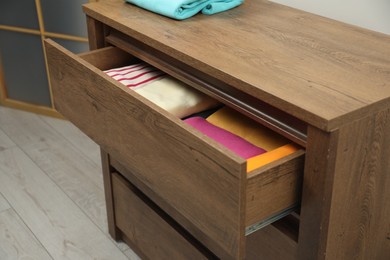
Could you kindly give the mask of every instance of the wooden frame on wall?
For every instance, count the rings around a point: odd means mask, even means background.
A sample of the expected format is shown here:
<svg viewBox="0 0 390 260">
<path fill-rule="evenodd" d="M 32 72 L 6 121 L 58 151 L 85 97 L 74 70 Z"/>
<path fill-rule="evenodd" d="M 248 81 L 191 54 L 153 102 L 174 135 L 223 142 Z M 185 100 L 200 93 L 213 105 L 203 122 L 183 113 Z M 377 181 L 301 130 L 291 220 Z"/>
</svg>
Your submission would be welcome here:
<svg viewBox="0 0 390 260">
<path fill-rule="evenodd" d="M 14 99 L 8 97 L 6 83 L 3 68 L 2 59 L 0 55 L 0 105 L 36 113 L 50 116 L 55 117 L 63 118 L 61 114 L 57 112 L 53 105 L 53 101 L 51 85 L 49 78 L 51 78 L 47 75 L 50 97 L 51 103 L 50 107 L 41 105 L 33 104 L 27 102 L 21 101 Z M 37 13 L 39 26 L 39 30 L 25 28 L 13 26 L 4 25 L 0 25 L 0 30 L 4 30 L 28 34 L 37 35 L 41 37 L 43 51 L 44 55 L 45 63 L 47 74 L 49 73 L 47 65 L 46 53 L 43 47 L 43 40 L 48 37 L 51 37 L 65 40 L 69 40 L 79 42 L 88 42 L 87 38 L 64 34 L 50 32 L 46 32 L 44 26 L 41 4 L 41 0 L 35 0 L 35 4 Z M 96 2 L 99 0 L 89 0 L 89 2 Z"/>
</svg>

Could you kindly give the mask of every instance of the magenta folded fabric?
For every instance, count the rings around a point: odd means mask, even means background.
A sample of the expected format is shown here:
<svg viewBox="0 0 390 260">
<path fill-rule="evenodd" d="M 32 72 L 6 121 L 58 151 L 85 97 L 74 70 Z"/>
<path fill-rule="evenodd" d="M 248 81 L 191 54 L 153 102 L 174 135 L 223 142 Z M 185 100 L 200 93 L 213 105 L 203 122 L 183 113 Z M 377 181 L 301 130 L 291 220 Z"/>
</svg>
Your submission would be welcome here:
<svg viewBox="0 0 390 260">
<path fill-rule="evenodd" d="M 247 159 L 252 157 L 267 152 L 263 149 L 250 143 L 244 139 L 240 137 L 210 123 L 202 117 L 191 117 L 183 121 L 192 126 L 204 134 L 213 139 L 235 153 L 242 158 Z"/>
</svg>

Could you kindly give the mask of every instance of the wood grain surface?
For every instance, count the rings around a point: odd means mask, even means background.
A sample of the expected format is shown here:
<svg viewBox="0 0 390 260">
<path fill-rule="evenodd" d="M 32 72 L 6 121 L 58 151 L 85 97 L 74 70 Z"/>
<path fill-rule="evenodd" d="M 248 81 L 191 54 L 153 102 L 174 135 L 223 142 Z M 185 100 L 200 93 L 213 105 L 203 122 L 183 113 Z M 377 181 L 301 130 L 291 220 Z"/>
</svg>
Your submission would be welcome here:
<svg viewBox="0 0 390 260">
<path fill-rule="evenodd" d="M 9 204 L 1 193 L 0 191 L 0 212 L 6 210 L 10 208 L 10 205 Z"/>
<path fill-rule="evenodd" d="M 301 11 L 264 0 L 248 0 L 235 9 L 212 16 L 199 15 L 184 21 L 177 21 L 154 14 L 118 0 L 109 0 L 102 3 L 91 3 L 84 6 L 86 14 L 153 47 L 183 62 L 223 81 L 282 110 L 287 110 L 293 115 L 313 125 L 326 130 L 334 129 L 346 122 L 367 113 L 371 110 L 378 110 L 388 104 L 390 96 L 390 36 L 374 32 Z"/>
<path fill-rule="evenodd" d="M 41 119 L 56 131 L 70 143 L 78 150 L 84 155 L 97 165 L 100 166 L 101 162 L 100 151 L 100 147 L 94 142 L 89 138 L 75 126 L 73 124 L 66 120 L 49 117 L 44 116 L 40 116 Z"/>
<path fill-rule="evenodd" d="M 89 46 L 90 50 L 94 50 L 100 48 L 105 47 L 105 42 L 104 37 L 105 35 L 104 28 L 103 24 L 95 19 L 93 19 L 88 16 L 86 18 L 88 30 L 88 34 Z"/>
<path fill-rule="evenodd" d="M 390 255 L 390 199 L 390 192 L 388 188 L 390 184 L 390 167 L 389 163 L 390 153 L 390 110 L 385 110 L 351 123 L 336 132 L 329 134 L 322 133 L 314 129 L 310 129 L 309 133 L 312 137 L 308 150 L 301 214 L 301 222 L 306 224 L 301 225 L 299 242 L 305 244 L 305 247 L 300 247 L 299 255 L 300 259 L 388 259 Z"/>
<path fill-rule="evenodd" d="M 107 222 L 105 212 L 105 204 L 103 186 L 103 180 L 101 174 L 101 167 L 99 162 L 89 160 L 83 153 L 68 142 L 56 131 L 43 121 L 36 115 L 11 110 L 7 113 L 0 113 L 0 124 L 2 124 L 2 128 L 8 135 L 12 135 L 12 140 L 49 176 L 80 208 L 84 210 L 102 230 L 107 230 Z"/>
<path fill-rule="evenodd" d="M 112 238 L 118 242 L 121 238 L 121 233 L 118 228 L 116 224 L 115 216 L 115 212 L 113 192 L 112 181 L 112 172 L 113 170 L 109 162 L 111 157 L 101 148 L 101 155 L 102 171 L 104 183 L 105 199 L 106 204 L 108 231 Z"/>
<path fill-rule="evenodd" d="M 153 209 L 152 203 L 145 202 L 141 198 L 146 196 L 137 194 L 141 192 L 136 190 L 122 177 L 118 174 L 113 174 L 112 181 L 115 209 L 115 216 L 117 225 L 128 237 L 137 248 L 149 259 L 208 259 L 197 248 L 188 241 L 185 238 L 180 232 L 182 228 L 174 227 L 178 224 L 172 224 L 170 220 L 164 220 L 163 216 L 166 215 L 159 209 Z"/>
<path fill-rule="evenodd" d="M 268 259 L 273 260 L 271 259 L 296 260 L 297 258 L 297 250 L 298 246 L 296 241 L 287 236 L 273 225 L 270 225 L 250 235 L 246 238 L 247 242 L 246 243 L 247 255 L 246 259 L 251 260 Z"/>
<path fill-rule="evenodd" d="M 0 151 L 1 151 L 16 145 L 3 131 L 4 130 L 0 129 Z"/>
<path fill-rule="evenodd" d="M 246 191 L 246 200 L 245 225 L 249 226 L 280 213 L 283 210 L 297 206 L 300 202 L 303 175 L 304 155 L 304 151 L 300 150 L 291 155 L 276 161 L 270 163 L 260 169 L 256 170 L 252 176 L 248 176 Z"/>
<path fill-rule="evenodd" d="M 28 256 L 41 255 L 40 251 L 43 247 L 55 260 L 57 255 L 61 255 L 60 259 L 87 259 L 100 258 L 94 249 L 84 251 L 82 256 L 69 255 L 66 250 L 52 244 L 69 244 L 78 243 L 78 237 L 86 237 L 91 240 L 98 239 L 103 247 L 111 251 L 113 255 L 122 258 L 121 250 L 130 259 L 140 259 L 123 243 L 118 243 L 113 241 L 108 234 L 100 166 L 100 156 L 96 161 L 89 157 L 90 154 L 99 154 L 99 150 L 96 145 L 69 122 L 12 109 L 0 107 L 0 150 L 4 151 L 0 155 L 0 167 L 12 167 L 12 171 L 6 171 L 10 173 L 18 168 L 23 161 L 30 160 L 22 170 L 26 176 L 42 181 L 43 188 L 32 185 L 22 175 L 21 178 L 25 180 L 19 183 L 22 187 L 14 186 L 13 179 L 1 180 L 0 194 L 4 196 L 4 201 L 0 195 L 0 208 L 6 208 L 14 211 L 32 233 L 20 232 L 17 236 L 13 231 L 9 230 L 9 235 L 14 235 L 20 240 L 31 240 L 31 246 L 35 243 L 30 238 L 32 234 L 42 247 L 27 247 L 31 250 Z M 23 193 L 25 188 L 35 194 L 35 189 L 39 189 L 44 201 L 36 200 L 42 205 L 46 205 L 45 209 L 20 205 L 25 197 L 20 197 L 19 193 Z M 41 224 L 39 216 L 42 210 L 47 210 L 49 214 L 60 211 L 64 218 L 69 218 L 69 221 L 63 222 L 53 216 L 53 220 L 62 228 L 58 229 L 50 227 L 44 228 L 40 226 L 46 223 L 44 217 Z M 6 255 L 0 253 L 0 259 L 15 259 L 15 252 L 24 252 L 26 246 L 15 242 L 10 250 L 3 248 L 10 243 L 0 244 L 0 248 L 6 250 Z M 70 165 L 85 164 L 95 164 L 95 167 L 86 166 L 79 168 L 87 173 L 94 173 L 90 176 L 95 179 L 98 189 L 92 190 L 88 188 L 95 185 L 93 180 L 78 179 L 77 172 Z M 10 153 L 5 151 L 19 147 L 24 152 Z M 91 228 L 74 228 L 79 225 L 84 226 L 87 222 L 87 227 L 93 227 L 91 232 Z M 49 242 L 41 242 L 47 238 L 54 238 Z M 0 170 L 2 178 L 8 176 Z M 47 206 L 45 200 L 54 201 Z M 62 230 L 67 230 L 65 236 L 61 235 Z M 84 149 L 78 145 L 88 144 Z M 56 198 L 62 198 L 65 202 L 61 202 Z M 65 205 L 74 205 L 69 208 Z M 58 186 L 54 190 L 53 186 Z M 38 257 L 32 259 L 42 259 Z M 46 145 L 38 144 L 41 142 Z M 20 162 L 15 164 L 11 162 Z M 60 242 L 61 238 L 65 239 Z M 28 199 L 25 203 L 29 203 Z"/>
<path fill-rule="evenodd" d="M 79 207 L 64 194 L 56 184 L 40 169 L 19 148 L 15 147 L 0 152 L 0 189 L 9 202 L 24 222 L 39 240 L 53 258 L 58 259 L 63 258 L 72 259 L 105 258 L 126 259 L 122 252 L 112 243 L 107 243 L 108 239 L 89 218 L 86 218 Z M 53 193 L 53 197 L 48 195 Z"/>
<path fill-rule="evenodd" d="M 45 249 L 35 237 L 33 233 L 29 229 L 23 222 L 14 210 L 9 209 L 0 213 L 0 259 L 35 259 L 44 260 L 53 259 L 48 253 Z"/>
</svg>

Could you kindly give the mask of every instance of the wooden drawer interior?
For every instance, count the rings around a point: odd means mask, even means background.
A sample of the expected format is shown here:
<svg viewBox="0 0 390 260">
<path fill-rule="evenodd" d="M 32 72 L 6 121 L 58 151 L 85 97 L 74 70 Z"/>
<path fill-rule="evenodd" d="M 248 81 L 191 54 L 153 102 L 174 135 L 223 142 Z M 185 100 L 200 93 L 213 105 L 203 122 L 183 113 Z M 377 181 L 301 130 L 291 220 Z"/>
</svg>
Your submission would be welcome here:
<svg viewBox="0 0 390 260">
<path fill-rule="evenodd" d="M 180 214 L 185 221 L 180 223 L 213 251 L 226 255 L 238 257 L 244 252 L 242 241 L 246 234 L 277 220 L 281 216 L 293 210 L 299 202 L 301 177 L 303 170 L 304 150 L 299 150 L 290 155 L 272 162 L 247 174 L 245 160 L 239 157 L 160 108 L 120 84 L 100 71 L 138 61 L 135 57 L 114 47 L 109 47 L 78 56 L 71 53 L 48 39 L 46 46 L 55 103 L 56 108 L 65 116 L 119 161 L 147 187 L 153 191 Z"/>
</svg>

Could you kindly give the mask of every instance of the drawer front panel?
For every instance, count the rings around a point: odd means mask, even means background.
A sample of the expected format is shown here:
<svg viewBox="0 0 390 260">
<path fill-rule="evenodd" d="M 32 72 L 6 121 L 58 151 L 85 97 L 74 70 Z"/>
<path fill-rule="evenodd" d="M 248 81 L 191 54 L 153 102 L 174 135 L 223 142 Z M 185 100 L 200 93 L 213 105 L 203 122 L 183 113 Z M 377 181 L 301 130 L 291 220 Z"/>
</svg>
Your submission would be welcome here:
<svg viewBox="0 0 390 260">
<path fill-rule="evenodd" d="M 174 227 L 163 219 L 159 213 L 159 209 L 154 210 L 142 199 L 143 195 L 117 173 L 112 173 L 112 181 L 115 212 L 115 220 L 118 227 L 125 235 L 131 244 L 139 250 L 146 258 L 151 259 L 204 259 L 211 258 L 211 255 L 207 257 L 203 254 L 186 239 Z M 199 242 L 194 241 L 195 244 Z"/>
<path fill-rule="evenodd" d="M 146 185 L 154 191 L 189 221 L 198 227 L 197 233 L 201 232 L 197 238 L 212 250 L 236 257 L 241 254 L 242 246 L 241 240 L 244 236 L 244 220 L 240 215 L 244 210 L 245 161 L 219 146 L 204 141 L 201 134 L 120 84 L 95 67 L 53 42 L 47 39 L 46 47 L 55 104 L 58 110 L 104 149 L 121 162 Z"/>
<path fill-rule="evenodd" d="M 268 220 L 274 216 L 280 214 L 287 209 L 292 209 L 296 207 L 300 200 L 303 175 L 304 155 L 304 150 L 300 150 L 277 161 L 275 161 L 249 174 L 246 189 L 246 219 L 245 224 L 247 227 L 252 225 L 259 226 L 263 225 L 264 220 Z"/>
</svg>

